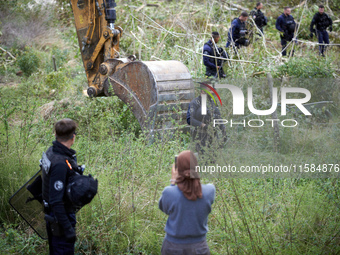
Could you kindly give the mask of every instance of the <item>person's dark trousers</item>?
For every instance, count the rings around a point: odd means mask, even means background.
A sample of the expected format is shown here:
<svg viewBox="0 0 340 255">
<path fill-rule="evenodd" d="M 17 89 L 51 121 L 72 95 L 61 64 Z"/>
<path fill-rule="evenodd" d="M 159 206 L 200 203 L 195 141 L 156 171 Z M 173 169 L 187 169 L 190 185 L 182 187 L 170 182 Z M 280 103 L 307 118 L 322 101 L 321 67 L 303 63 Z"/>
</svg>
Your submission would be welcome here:
<svg viewBox="0 0 340 255">
<path fill-rule="evenodd" d="M 209 255 L 211 254 L 207 243 L 206 240 L 196 243 L 192 243 L 180 244 L 171 242 L 165 239 L 164 238 L 163 243 L 161 250 L 161 254 L 164 255 L 193 255 L 197 254 L 204 255 Z"/>
<path fill-rule="evenodd" d="M 327 31 L 326 30 L 322 31 L 319 31 L 318 29 L 317 33 L 318 37 L 318 42 L 322 44 L 329 44 L 329 36 Z M 319 45 L 319 51 L 321 55 L 324 55 L 324 50 L 325 52 L 326 45 Z"/>
<path fill-rule="evenodd" d="M 50 224 L 48 221 L 46 226 L 47 230 L 49 246 L 49 255 L 74 255 L 75 251 L 74 246 L 75 246 L 75 242 L 67 242 L 65 237 L 63 236 L 53 236 L 52 232 L 51 231 Z M 76 218 L 74 213 L 67 214 L 73 227 L 75 227 L 76 223 Z M 53 218 L 53 214 L 49 214 L 52 216 Z"/>
<path fill-rule="evenodd" d="M 196 150 L 200 155 L 203 154 L 205 149 L 207 145 L 208 134 L 206 128 L 198 127 L 194 128 L 196 129 L 191 129 L 192 141 L 193 142 L 195 143 L 195 148 Z"/>
<path fill-rule="evenodd" d="M 282 56 L 286 56 L 287 54 L 286 48 L 287 46 L 287 42 L 289 41 L 285 40 L 287 39 L 281 38 L 282 52 Z M 292 57 L 294 54 L 294 49 L 292 52 Z"/>
<path fill-rule="evenodd" d="M 286 51 L 287 41 L 283 38 L 281 38 L 282 52 L 282 56 L 286 56 L 287 52 Z"/>
<path fill-rule="evenodd" d="M 205 76 L 206 75 L 208 77 L 216 77 L 217 73 L 218 72 L 214 71 L 206 70 Z"/>
</svg>

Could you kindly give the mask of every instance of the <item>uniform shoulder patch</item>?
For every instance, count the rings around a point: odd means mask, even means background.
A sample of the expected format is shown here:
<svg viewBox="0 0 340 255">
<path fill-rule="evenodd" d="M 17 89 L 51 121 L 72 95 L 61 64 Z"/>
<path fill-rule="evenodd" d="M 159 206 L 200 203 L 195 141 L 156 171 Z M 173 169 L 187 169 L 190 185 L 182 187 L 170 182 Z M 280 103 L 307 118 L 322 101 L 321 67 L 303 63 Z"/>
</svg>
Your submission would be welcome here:
<svg viewBox="0 0 340 255">
<path fill-rule="evenodd" d="M 51 166 L 51 162 L 48 158 L 45 152 L 43 152 L 42 157 L 40 161 L 41 166 L 43 171 L 47 172 L 46 173 L 47 175 L 49 171 Z"/>
<path fill-rule="evenodd" d="M 61 191 L 63 189 L 64 185 L 62 181 L 58 180 L 56 181 L 55 181 L 54 185 L 54 189 L 58 191 Z"/>
</svg>

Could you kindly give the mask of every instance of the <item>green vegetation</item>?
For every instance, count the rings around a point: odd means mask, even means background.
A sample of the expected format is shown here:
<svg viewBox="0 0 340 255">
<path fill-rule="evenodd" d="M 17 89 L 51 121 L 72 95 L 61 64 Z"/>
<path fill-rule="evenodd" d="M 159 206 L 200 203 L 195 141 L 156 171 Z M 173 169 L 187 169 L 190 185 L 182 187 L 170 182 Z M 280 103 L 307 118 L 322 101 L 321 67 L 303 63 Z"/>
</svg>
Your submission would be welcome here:
<svg viewBox="0 0 340 255">
<path fill-rule="evenodd" d="M 24 53 L 23 55 L 22 55 L 17 59 L 18 65 L 23 72 L 26 76 L 30 76 L 32 73 L 36 72 L 39 66 L 39 59 L 37 55 L 31 50 L 27 48 Z"/>
<path fill-rule="evenodd" d="M 190 146 L 190 135 L 179 132 L 156 139 L 151 145 L 149 134 L 140 130 L 137 120 L 125 105 L 116 97 L 91 99 L 83 95 L 87 83 L 68 1 L 58 1 L 57 6 L 26 8 L 29 1 L 18 0 L 3 2 L 0 7 L 0 47 L 9 52 L 0 51 L 0 251 L 5 254 L 46 254 L 48 243 L 38 238 L 10 207 L 7 199 L 37 171 L 40 157 L 53 140 L 52 124 L 58 119 L 68 117 L 77 121 L 79 129 L 74 148 L 78 153 L 78 162 L 86 165 L 86 171 L 99 179 L 99 195 L 78 213 L 78 240 L 76 244 L 77 254 L 159 254 L 163 239 L 166 216 L 158 208 L 158 200 L 164 187 L 169 184 L 171 165 L 176 154 Z M 265 77 L 267 71 L 282 85 L 304 87 L 312 92 L 311 102 L 334 101 L 326 107 L 313 110 L 313 116 L 308 118 L 289 111 L 287 118 L 296 118 L 299 122 L 298 128 L 280 128 L 280 152 L 273 152 L 273 129 L 269 126 L 258 129 L 234 127 L 228 129 L 229 141 L 225 149 L 229 164 L 238 165 L 274 164 L 339 163 L 340 121 L 339 48 L 329 48 L 326 58 L 317 57 L 317 47 L 306 44 L 294 45 L 296 55 L 289 59 L 282 59 L 276 50 L 281 48 L 273 25 L 284 4 L 298 5 L 299 1 L 280 1 L 264 7 L 270 20 L 265 30 L 267 41 L 257 40 L 250 47 L 241 49 L 237 57 L 230 51 L 230 55 L 236 59 L 254 61 L 258 64 L 236 63 L 224 64 L 230 85 L 237 79 L 256 77 L 253 87 L 256 94 L 254 104 L 259 109 L 268 109 L 268 91 Z M 203 183 L 213 182 L 218 189 L 209 222 L 208 243 L 213 254 L 339 254 L 340 200 L 339 179 L 212 179 L 204 178 Z M 225 2 L 189 1 L 158 1 L 159 7 L 146 7 L 136 11 L 145 1 L 117 1 L 117 23 L 125 29 L 120 45 L 122 55 L 136 54 L 137 58 L 145 60 L 176 59 L 186 64 L 195 78 L 204 78 L 201 56 L 180 48 L 176 45 L 199 52 L 212 30 L 218 30 L 222 36 L 221 45 L 225 43 L 230 20 L 240 12 L 225 9 L 230 6 Z M 308 1 L 306 8 L 297 8 L 292 13 L 296 19 L 301 20 L 301 39 L 308 40 L 308 23 L 315 11 L 315 2 Z M 330 40 L 339 43 L 340 25 L 336 23 Z M 335 17 L 339 17 L 339 3 L 330 0 Z M 252 3 L 236 2 L 244 7 L 253 8 Z M 307 78 L 320 78 L 320 83 L 308 82 Z M 239 85 L 245 90 L 251 81 L 247 80 Z M 56 57 L 57 71 L 53 70 L 52 56 Z M 226 109 L 225 115 L 231 119 L 231 109 Z M 16 76 L 19 69 L 26 75 Z M 222 102 L 231 100 L 226 94 Z M 333 116 L 326 115 L 326 110 Z"/>
</svg>

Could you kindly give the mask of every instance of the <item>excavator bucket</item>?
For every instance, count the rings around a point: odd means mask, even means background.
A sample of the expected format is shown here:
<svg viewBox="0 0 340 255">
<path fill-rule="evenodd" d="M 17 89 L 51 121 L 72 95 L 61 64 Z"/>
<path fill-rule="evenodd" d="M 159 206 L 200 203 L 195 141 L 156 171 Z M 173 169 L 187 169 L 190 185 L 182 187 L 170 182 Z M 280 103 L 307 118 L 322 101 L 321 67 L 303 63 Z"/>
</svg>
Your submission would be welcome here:
<svg viewBox="0 0 340 255">
<path fill-rule="evenodd" d="M 186 125 L 186 115 L 190 101 L 194 98 L 194 86 L 188 68 L 180 62 L 176 61 L 131 61 L 128 59 L 110 59 L 111 70 L 115 70 L 104 83 L 104 94 L 107 96 L 116 95 L 124 102 L 128 105 L 138 120 L 143 130 L 150 130 L 151 132 L 160 132 L 162 129 L 168 131 L 179 126 L 183 129 L 189 129 L 182 125 Z"/>
</svg>

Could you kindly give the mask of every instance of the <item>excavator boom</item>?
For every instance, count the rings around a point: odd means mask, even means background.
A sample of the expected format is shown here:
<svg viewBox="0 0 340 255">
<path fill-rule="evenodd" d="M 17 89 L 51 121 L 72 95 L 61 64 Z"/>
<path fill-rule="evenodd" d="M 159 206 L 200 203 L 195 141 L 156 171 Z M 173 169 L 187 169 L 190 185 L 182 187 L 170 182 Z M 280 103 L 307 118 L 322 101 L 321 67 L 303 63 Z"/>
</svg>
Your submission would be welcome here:
<svg viewBox="0 0 340 255">
<path fill-rule="evenodd" d="M 119 41 L 123 34 L 123 29 L 115 25 L 116 17 L 116 4 L 114 0 L 71 0 L 72 8 L 74 16 L 80 50 L 89 86 L 87 92 L 90 97 L 116 95 L 129 106 L 141 125 L 142 129 L 151 131 L 170 130 L 174 128 L 173 119 L 178 124 L 186 124 L 185 117 L 186 111 L 190 102 L 194 96 L 194 88 L 190 73 L 186 66 L 180 62 L 172 60 L 168 61 L 137 61 L 133 55 L 122 59 L 119 50 Z"/>
</svg>

